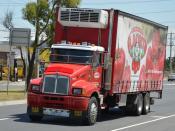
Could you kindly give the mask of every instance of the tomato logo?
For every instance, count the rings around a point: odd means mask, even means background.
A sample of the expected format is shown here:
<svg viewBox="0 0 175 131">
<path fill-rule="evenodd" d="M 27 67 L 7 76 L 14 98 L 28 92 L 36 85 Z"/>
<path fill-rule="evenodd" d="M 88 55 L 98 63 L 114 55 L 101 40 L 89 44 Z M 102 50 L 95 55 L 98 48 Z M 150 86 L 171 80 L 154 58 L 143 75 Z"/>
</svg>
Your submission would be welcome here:
<svg viewBox="0 0 175 131">
<path fill-rule="evenodd" d="M 128 47 L 129 53 L 133 61 L 132 62 L 132 69 L 136 75 L 137 72 L 140 68 L 140 62 L 141 60 L 145 55 L 147 48 L 147 44 L 146 40 L 142 31 L 139 27 L 134 27 L 131 31 L 128 38 Z"/>
<path fill-rule="evenodd" d="M 115 66 L 114 69 L 114 83 L 118 82 L 118 81 L 122 80 L 122 75 L 124 70 L 125 64 L 125 54 L 123 49 L 121 48 L 120 48 L 116 49 L 115 61 L 114 66 Z"/>
</svg>

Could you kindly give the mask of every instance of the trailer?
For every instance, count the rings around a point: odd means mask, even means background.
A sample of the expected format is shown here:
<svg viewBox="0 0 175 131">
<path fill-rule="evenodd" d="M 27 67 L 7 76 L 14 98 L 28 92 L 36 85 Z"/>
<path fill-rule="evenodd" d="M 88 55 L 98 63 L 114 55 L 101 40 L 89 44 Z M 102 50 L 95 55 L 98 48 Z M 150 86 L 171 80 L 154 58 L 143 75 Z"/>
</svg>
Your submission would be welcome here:
<svg viewBox="0 0 175 131">
<path fill-rule="evenodd" d="M 31 80 L 27 99 L 27 113 L 30 119 L 34 121 L 38 121 L 42 119 L 44 115 L 62 116 L 67 117 L 80 118 L 89 125 L 92 125 L 96 123 L 97 117 L 103 110 L 109 110 L 109 108 L 118 107 L 125 110 L 129 114 L 133 114 L 138 116 L 142 114 L 147 114 L 150 110 L 150 106 L 156 98 L 162 99 L 164 64 L 166 51 L 167 27 L 152 21 L 130 14 L 117 10 L 112 9 L 108 10 L 96 9 L 66 8 L 59 8 L 57 11 L 57 19 L 55 29 L 55 42 L 51 48 L 50 62 L 46 68 L 42 77 Z"/>
</svg>

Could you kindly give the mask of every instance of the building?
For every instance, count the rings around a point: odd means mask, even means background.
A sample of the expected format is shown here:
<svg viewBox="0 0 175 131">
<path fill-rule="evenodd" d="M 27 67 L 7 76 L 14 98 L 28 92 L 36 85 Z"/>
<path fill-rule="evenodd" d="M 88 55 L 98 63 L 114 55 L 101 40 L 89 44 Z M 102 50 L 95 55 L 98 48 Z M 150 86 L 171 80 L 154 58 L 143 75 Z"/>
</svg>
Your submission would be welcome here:
<svg viewBox="0 0 175 131">
<path fill-rule="evenodd" d="M 11 67 L 12 73 L 10 74 L 13 74 L 14 67 L 15 65 L 18 69 L 18 73 L 19 77 L 23 77 L 23 64 L 21 59 L 20 50 L 15 46 L 11 46 L 11 58 L 10 55 L 10 46 L 8 41 L 0 41 L 0 64 L 2 69 L 0 70 L 4 73 L 4 77 L 7 77 L 8 71 L 8 67 Z M 22 49 L 24 58 L 26 56 L 26 52 L 24 48 Z"/>
</svg>

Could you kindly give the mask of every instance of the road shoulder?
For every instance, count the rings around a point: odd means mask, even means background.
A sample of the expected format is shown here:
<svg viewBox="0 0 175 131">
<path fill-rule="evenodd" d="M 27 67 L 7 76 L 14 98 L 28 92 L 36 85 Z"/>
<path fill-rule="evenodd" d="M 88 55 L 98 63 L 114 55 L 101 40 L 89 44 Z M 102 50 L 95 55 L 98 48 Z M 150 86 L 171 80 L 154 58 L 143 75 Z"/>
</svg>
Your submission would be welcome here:
<svg viewBox="0 0 175 131">
<path fill-rule="evenodd" d="M 20 100 L 6 101 L 2 101 L 0 102 L 0 106 L 6 106 L 13 105 L 26 104 L 27 102 L 27 100 L 25 98 L 24 100 Z"/>
</svg>

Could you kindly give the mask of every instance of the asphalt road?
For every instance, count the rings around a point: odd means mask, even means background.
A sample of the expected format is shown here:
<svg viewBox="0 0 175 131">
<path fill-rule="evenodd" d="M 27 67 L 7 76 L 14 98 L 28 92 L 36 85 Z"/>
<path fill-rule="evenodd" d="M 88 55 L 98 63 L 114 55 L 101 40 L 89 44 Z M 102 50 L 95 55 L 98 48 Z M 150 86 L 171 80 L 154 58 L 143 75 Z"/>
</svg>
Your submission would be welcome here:
<svg viewBox="0 0 175 131">
<path fill-rule="evenodd" d="M 112 110 L 107 114 L 103 115 L 99 121 L 93 126 L 83 126 L 81 122 L 80 121 L 70 120 L 68 118 L 48 117 L 44 118 L 41 122 L 37 123 L 32 123 L 28 118 L 25 113 L 26 111 L 26 105 L 22 105 L 8 106 L 0 107 L 0 130 L 3 131 L 91 131 L 127 131 L 153 131 L 151 130 L 158 131 L 174 131 L 175 129 L 175 82 L 173 83 L 165 82 L 166 85 L 164 86 L 163 99 L 155 101 L 155 105 L 151 106 L 151 112 L 147 115 L 142 115 L 137 117 L 135 116 L 128 116 L 124 114 L 125 113 L 120 110 L 116 109 Z"/>
</svg>

